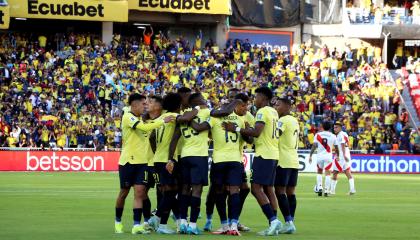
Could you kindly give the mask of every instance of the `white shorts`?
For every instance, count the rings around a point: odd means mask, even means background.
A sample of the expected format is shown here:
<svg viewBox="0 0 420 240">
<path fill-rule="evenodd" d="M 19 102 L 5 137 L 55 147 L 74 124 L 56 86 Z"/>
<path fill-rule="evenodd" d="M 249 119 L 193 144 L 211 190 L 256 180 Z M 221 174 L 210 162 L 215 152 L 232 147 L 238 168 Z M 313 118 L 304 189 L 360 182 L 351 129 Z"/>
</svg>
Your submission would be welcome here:
<svg viewBox="0 0 420 240">
<path fill-rule="evenodd" d="M 320 169 L 330 170 L 333 164 L 332 157 L 330 158 L 318 158 L 317 161 L 317 167 Z"/>
<path fill-rule="evenodd" d="M 352 161 L 346 162 L 344 159 L 342 160 L 335 159 L 334 162 L 333 167 L 333 171 L 343 172 L 349 169 L 350 169 L 350 162 Z"/>
</svg>

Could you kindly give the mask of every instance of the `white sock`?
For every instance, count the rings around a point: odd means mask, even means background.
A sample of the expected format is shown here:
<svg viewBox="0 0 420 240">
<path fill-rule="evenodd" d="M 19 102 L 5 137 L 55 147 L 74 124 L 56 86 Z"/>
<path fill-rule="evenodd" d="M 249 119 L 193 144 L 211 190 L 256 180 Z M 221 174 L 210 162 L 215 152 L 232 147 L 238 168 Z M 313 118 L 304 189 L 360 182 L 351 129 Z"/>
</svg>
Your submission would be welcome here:
<svg viewBox="0 0 420 240">
<path fill-rule="evenodd" d="M 337 183 L 337 180 L 331 180 L 331 185 L 330 190 L 331 192 L 335 192 Z"/>
<path fill-rule="evenodd" d="M 322 174 L 317 174 L 317 183 L 318 189 L 321 189 L 322 187 Z"/>
<path fill-rule="evenodd" d="M 180 221 L 180 225 L 181 224 L 187 225 L 188 223 L 186 219 L 181 219 Z"/>
<path fill-rule="evenodd" d="M 350 178 L 352 179 L 349 179 L 350 191 L 351 192 L 355 192 L 355 189 L 354 178 Z"/>
<path fill-rule="evenodd" d="M 190 222 L 189 225 L 191 228 L 196 228 L 197 227 L 196 223 L 194 223 Z"/>
<path fill-rule="evenodd" d="M 115 224 L 116 223 L 118 224 L 122 222 L 120 221 L 115 220 Z"/>
<path fill-rule="evenodd" d="M 326 191 L 330 191 L 330 186 L 331 188 L 330 184 L 331 186 L 331 177 L 329 176 L 325 176 L 325 185 L 324 190 Z"/>
</svg>

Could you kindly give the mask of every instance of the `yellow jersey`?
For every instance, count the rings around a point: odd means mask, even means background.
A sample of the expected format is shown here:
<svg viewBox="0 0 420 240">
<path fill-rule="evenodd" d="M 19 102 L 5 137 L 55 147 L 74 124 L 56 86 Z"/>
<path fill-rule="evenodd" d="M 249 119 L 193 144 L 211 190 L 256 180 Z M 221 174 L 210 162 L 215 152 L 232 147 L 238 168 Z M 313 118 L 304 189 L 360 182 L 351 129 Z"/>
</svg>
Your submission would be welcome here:
<svg viewBox="0 0 420 240">
<path fill-rule="evenodd" d="M 192 156 L 208 156 L 208 131 L 203 131 L 199 133 L 194 130 L 189 124 L 181 124 L 180 128 L 182 137 L 181 136 L 182 141 L 181 158 Z M 192 120 L 201 123 L 209 120 L 210 114 L 210 109 L 200 109 L 196 117 Z"/>
<path fill-rule="evenodd" d="M 279 160 L 278 165 L 284 168 L 292 168 L 297 169 L 299 166 L 298 154 L 299 134 L 300 130 L 298 120 L 294 117 L 290 115 L 286 115 L 279 119 L 279 126 L 281 131 L 281 135 L 279 141 Z"/>
<path fill-rule="evenodd" d="M 122 125 L 122 150 L 119 161 L 119 165 L 125 165 L 126 163 L 135 164 L 148 164 L 148 159 L 147 150 L 150 146 L 147 132 L 159 127 L 164 124 L 164 120 L 160 119 L 155 120 L 150 123 L 145 123 L 131 112 L 123 114 Z"/>
<path fill-rule="evenodd" d="M 233 113 L 228 116 L 219 118 L 211 117 L 208 122 L 211 128 L 211 133 L 213 140 L 214 147 L 213 156 L 213 163 L 228 162 L 242 162 L 242 149 L 241 138 L 240 133 L 236 132 L 232 133 L 227 131 L 223 129 L 222 124 L 224 122 L 230 122 L 234 123 L 236 127 L 244 128 L 245 124 L 242 118 L 235 113 Z"/>
<path fill-rule="evenodd" d="M 166 163 L 168 161 L 169 155 L 169 149 L 172 138 L 173 135 L 176 127 L 176 122 L 170 122 L 164 124 L 160 127 L 155 130 L 156 132 L 156 150 L 153 159 L 154 164 L 158 162 L 162 163 Z M 171 116 L 177 117 L 179 115 L 176 113 L 169 112 L 167 113 L 162 114 L 160 118 L 163 119 L 166 117 Z M 179 156 L 175 155 L 174 157 L 175 159 Z"/>
<path fill-rule="evenodd" d="M 267 106 L 258 110 L 256 114 L 255 123 L 256 124 L 259 122 L 265 124 L 264 128 L 259 137 L 255 139 L 255 156 L 265 158 L 263 159 L 278 160 L 279 154 L 278 144 L 280 135 L 279 133 L 278 122 L 279 119 L 277 111 L 271 107 Z"/>
<path fill-rule="evenodd" d="M 147 158 L 147 162 L 148 166 L 154 166 L 154 162 L 153 161 L 154 155 L 150 142 L 150 136 L 152 132 L 152 130 L 148 131 L 144 131 L 143 133 L 146 138 L 145 147 L 146 150 L 145 154 Z M 153 121 L 155 120 L 149 119 L 145 121 L 147 124 L 155 122 Z"/>
</svg>

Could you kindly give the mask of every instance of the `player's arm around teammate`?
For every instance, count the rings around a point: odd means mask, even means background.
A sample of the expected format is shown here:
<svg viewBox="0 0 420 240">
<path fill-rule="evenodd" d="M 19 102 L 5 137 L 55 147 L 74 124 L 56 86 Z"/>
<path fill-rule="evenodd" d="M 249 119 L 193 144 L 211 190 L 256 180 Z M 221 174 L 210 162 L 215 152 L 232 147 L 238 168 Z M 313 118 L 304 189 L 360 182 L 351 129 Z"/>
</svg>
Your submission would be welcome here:
<svg viewBox="0 0 420 240">
<path fill-rule="evenodd" d="M 253 137 L 255 138 L 255 156 L 252 165 L 251 190 L 266 217 L 270 223 L 270 227 L 264 231 L 258 233 L 261 235 L 274 235 L 281 229 L 281 223 L 277 218 L 275 211 L 277 207 L 277 201 L 275 196 L 274 187 L 275 174 L 279 156 L 278 151 L 278 137 L 277 130 L 278 114 L 273 108 L 269 106 L 271 100 L 273 96 L 272 91 L 266 87 L 262 87 L 255 90 L 256 94 L 255 104 L 258 110 L 256 117 L 255 128 L 243 128 L 237 127 L 232 123 L 224 123 L 224 127 L 227 131 L 240 133 L 242 135 Z"/>
<path fill-rule="evenodd" d="M 146 152 L 145 147 L 148 140 L 145 136 L 142 131 L 150 131 L 162 125 L 166 122 L 170 122 L 175 120 L 174 117 L 169 117 L 150 123 L 143 123 L 140 117 L 144 112 L 146 107 L 146 97 L 139 94 L 134 94 L 129 97 L 129 103 L 131 107 L 131 112 L 124 114 L 122 122 L 123 136 L 123 144 L 119 164 L 120 191 L 116 201 L 115 216 L 115 233 L 123 233 L 123 227 L 121 221 L 125 200 L 132 186 L 134 190 L 133 215 L 134 224 L 132 230 L 132 234 L 143 233 L 149 233 L 140 224 L 144 198 L 145 200 L 146 188 L 147 156 L 144 154 L 139 154 L 139 152 Z"/>
</svg>

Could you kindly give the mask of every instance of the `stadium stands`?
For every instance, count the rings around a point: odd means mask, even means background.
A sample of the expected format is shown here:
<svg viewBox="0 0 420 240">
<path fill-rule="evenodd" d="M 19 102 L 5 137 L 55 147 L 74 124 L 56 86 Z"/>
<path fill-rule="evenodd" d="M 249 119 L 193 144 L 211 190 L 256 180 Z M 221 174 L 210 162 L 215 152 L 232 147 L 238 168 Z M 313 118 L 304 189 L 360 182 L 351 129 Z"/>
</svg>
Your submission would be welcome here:
<svg viewBox="0 0 420 240">
<path fill-rule="evenodd" d="M 265 85 L 271 88 L 277 95 L 288 96 L 294 101 L 296 109 L 295 113 L 301 123 L 300 149 L 309 148 L 317 129 L 317 125 L 323 120 L 342 121 L 350 137 L 351 148 L 363 151 L 380 152 L 391 149 L 412 150 L 417 135 L 399 117 L 399 94 L 395 94 L 396 88 L 387 68 L 379 62 L 380 49 L 369 46 L 352 49 L 330 50 L 326 45 L 317 51 L 308 45 L 295 46 L 291 54 L 267 47 L 250 47 L 239 41 L 231 40 L 224 50 L 218 51 L 211 42 L 201 45 L 201 38 L 191 44 L 184 38 L 169 39 L 163 35 L 155 35 L 150 47 L 143 44 L 140 38 L 116 36 L 111 46 L 104 45 L 97 38 L 87 34 L 71 34 L 58 39 L 50 36 L 27 37 L 17 34 L 3 35 L 0 54 L 2 58 L 0 104 L 0 147 L 64 147 L 101 149 L 121 146 L 120 118 L 127 94 L 138 92 L 146 95 L 163 94 L 183 86 L 202 92 L 212 109 L 218 107 L 230 87 L 236 87 L 252 96 L 258 86 Z M 418 94 L 413 87 L 412 92 Z"/>
</svg>

